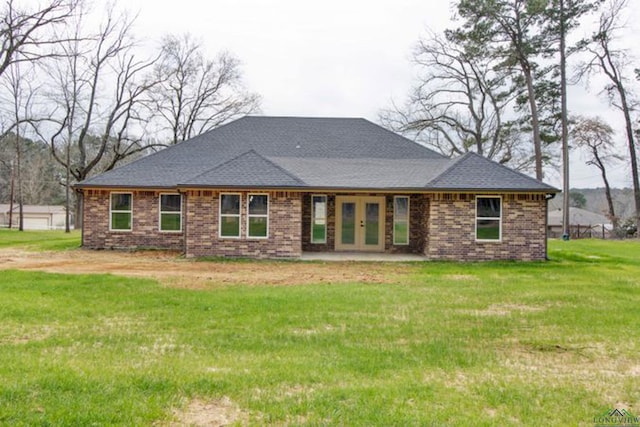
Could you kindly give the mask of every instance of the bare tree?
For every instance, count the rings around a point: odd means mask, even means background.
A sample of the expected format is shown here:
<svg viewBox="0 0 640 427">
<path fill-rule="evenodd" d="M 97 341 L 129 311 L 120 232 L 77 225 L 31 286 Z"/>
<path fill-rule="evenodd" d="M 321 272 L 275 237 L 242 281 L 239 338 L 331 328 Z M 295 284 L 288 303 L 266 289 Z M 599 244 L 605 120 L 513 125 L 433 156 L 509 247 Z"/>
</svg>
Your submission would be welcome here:
<svg viewBox="0 0 640 427">
<path fill-rule="evenodd" d="M 614 228 L 618 228 L 619 220 L 618 216 L 616 215 L 610 186 L 606 170 L 608 165 L 616 161 L 624 160 L 615 153 L 615 143 L 613 139 L 615 132 L 604 120 L 599 117 L 588 118 L 582 117 L 577 117 L 572 127 L 570 135 L 576 147 L 586 150 L 588 157 L 586 164 L 597 167 L 600 171 L 605 188 L 605 194 L 609 211 L 608 215 L 612 222 Z"/>
<path fill-rule="evenodd" d="M 600 15 L 598 31 L 589 39 L 582 42 L 579 47 L 583 49 L 590 54 L 590 59 L 579 66 L 578 78 L 588 77 L 596 73 L 605 75 L 609 83 L 605 87 L 604 91 L 608 97 L 610 104 L 621 112 L 625 121 L 625 130 L 630 159 L 634 194 L 636 226 L 640 229 L 640 186 L 636 147 L 634 139 L 633 126 L 631 115 L 636 106 L 628 87 L 629 79 L 627 75 L 629 68 L 628 56 L 624 50 L 615 47 L 615 41 L 619 33 L 623 28 L 622 20 L 624 11 L 627 5 L 627 0 L 610 0 Z"/>
<path fill-rule="evenodd" d="M 19 64 L 33 63 L 44 58 L 56 56 L 56 47 L 63 40 L 57 37 L 55 29 L 64 25 L 74 13 L 79 0 L 52 0 L 43 4 L 38 4 L 28 7 L 13 0 L 6 0 L 0 8 L 0 76 L 8 75 L 5 81 L 6 103 L 12 111 L 3 121 L 0 131 L 0 141 L 7 141 L 9 135 L 13 136 L 16 158 L 7 163 L 11 170 L 10 184 L 11 188 L 10 205 L 14 199 L 14 183 L 17 187 L 16 192 L 20 208 L 19 229 L 23 228 L 22 166 L 21 125 L 34 119 L 24 115 L 22 102 L 28 98 L 27 104 L 31 105 L 32 94 L 28 94 L 22 87 L 27 79 L 21 78 Z"/>
<path fill-rule="evenodd" d="M 51 77 L 49 96 L 56 107 L 51 113 L 49 126 L 45 130 L 41 127 L 37 133 L 50 143 L 51 152 L 55 160 L 66 169 L 67 206 L 70 210 L 70 187 L 73 181 L 81 181 L 95 173 L 112 169 L 120 160 L 148 149 L 134 129 L 143 119 L 141 114 L 143 97 L 154 84 L 143 77 L 154 63 L 154 59 L 139 59 L 134 52 L 135 45 L 131 32 L 133 20 L 124 14 L 117 14 L 114 7 L 106 9 L 104 21 L 95 34 L 83 34 L 83 15 L 79 14 L 76 22 L 70 25 L 71 31 L 61 48 L 64 55 L 51 64 L 48 70 Z M 76 204 L 76 227 L 81 226 L 81 198 Z"/>
<path fill-rule="evenodd" d="M 11 184 L 10 209 L 13 209 L 14 195 L 19 208 L 18 229 L 23 232 L 24 225 L 23 207 L 24 203 L 23 190 L 23 161 L 24 153 L 22 131 L 24 124 L 32 120 L 33 114 L 31 110 L 33 103 L 33 99 L 37 91 L 24 76 L 23 64 L 19 62 L 12 62 L 1 77 L 3 81 L 2 102 L 7 109 L 3 112 L 11 125 L 3 133 L 1 140 L 13 142 L 14 156 L 10 163 L 11 171 Z M 26 65 L 30 68 L 26 71 L 28 75 L 33 72 L 33 65 Z"/>
<path fill-rule="evenodd" d="M 224 51 L 214 59 L 205 58 L 202 47 L 189 33 L 182 36 L 168 35 L 163 38 L 160 59 L 154 68 L 154 79 L 160 83 L 151 92 L 150 108 L 159 119 L 161 132 L 168 132 L 170 136 L 170 143 L 175 144 L 216 127 L 239 116 L 259 111 L 260 98 L 257 94 L 249 93 L 243 86 L 239 60 Z"/>
<path fill-rule="evenodd" d="M 62 39 L 56 36 L 55 28 L 66 24 L 67 20 L 73 15 L 78 4 L 78 0 L 52 0 L 44 4 L 31 9 L 18 4 L 13 0 L 7 0 L 3 5 L 0 17 L 0 76 L 14 63 L 23 62 L 33 62 L 44 57 L 51 55 Z"/>
<path fill-rule="evenodd" d="M 516 168 L 526 167 L 530 157 L 523 152 L 519 146 L 521 141 L 515 136 L 513 125 L 504 118 L 506 109 L 512 104 L 515 94 L 508 76 L 495 71 L 496 62 L 484 55 L 467 53 L 464 47 L 452 39 L 432 34 L 428 39 L 420 41 L 414 53 L 414 62 L 420 67 L 421 76 L 406 105 L 382 111 L 379 118 L 383 125 L 417 140 L 447 156 L 459 155 L 471 151 L 502 163 L 507 163 Z"/>
</svg>

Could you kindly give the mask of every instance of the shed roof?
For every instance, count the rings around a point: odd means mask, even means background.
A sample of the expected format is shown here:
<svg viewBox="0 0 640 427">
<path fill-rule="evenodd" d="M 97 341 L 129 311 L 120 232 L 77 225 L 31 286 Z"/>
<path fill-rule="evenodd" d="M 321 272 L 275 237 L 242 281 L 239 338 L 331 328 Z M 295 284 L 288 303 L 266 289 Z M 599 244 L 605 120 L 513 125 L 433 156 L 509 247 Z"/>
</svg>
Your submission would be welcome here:
<svg viewBox="0 0 640 427">
<path fill-rule="evenodd" d="M 610 224 L 611 220 L 601 214 L 583 209 L 574 207 L 569 208 L 569 219 L 571 225 L 589 226 L 606 224 Z M 548 226 L 562 226 L 563 222 L 563 213 L 561 209 L 550 209 L 548 216 Z"/>
<path fill-rule="evenodd" d="M 23 205 L 23 213 L 36 214 L 64 214 L 66 211 L 64 206 L 52 205 Z M 10 204 L 0 204 L 0 213 L 8 213 L 10 209 Z M 13 207 L 13 212 L 19 212 L 19 204 L 14 202 Z"/>
</svg>

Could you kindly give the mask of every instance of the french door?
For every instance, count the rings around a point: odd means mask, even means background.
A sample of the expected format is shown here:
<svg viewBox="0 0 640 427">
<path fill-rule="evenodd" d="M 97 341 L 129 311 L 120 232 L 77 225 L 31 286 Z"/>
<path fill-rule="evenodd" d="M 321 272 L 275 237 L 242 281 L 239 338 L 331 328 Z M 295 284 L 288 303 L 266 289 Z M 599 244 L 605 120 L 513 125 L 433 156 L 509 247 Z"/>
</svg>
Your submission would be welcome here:
<svg viewBox="0 0 640 427">
<path fill-rule="evenodd" d="M 384 251 L 385 243 L 385 197 L 355 196 L 336 196 L 336 230 L 335 249 L 343 251 Z"/>
</svg>

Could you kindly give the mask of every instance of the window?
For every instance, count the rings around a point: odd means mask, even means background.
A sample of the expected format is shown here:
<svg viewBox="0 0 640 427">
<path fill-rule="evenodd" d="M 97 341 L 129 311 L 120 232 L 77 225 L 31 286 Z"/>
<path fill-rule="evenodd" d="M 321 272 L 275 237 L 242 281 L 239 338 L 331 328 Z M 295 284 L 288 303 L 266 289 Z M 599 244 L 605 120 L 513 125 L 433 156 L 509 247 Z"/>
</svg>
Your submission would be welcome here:
<svg viewBox="0 0 640 427">
<path fill-rule="evenodd" d="M 110 208 L 110 230 L 119 231 L 130 231 L 132 228 L 132 193 L 111 193 Z"/>
<path fill-rule="evenodd" d="M 236 238 L 240 238 L 240 212 L 241 196 L 238 194 L 220 194 L 220 210 L 219 233 L 220 237 Z"/>
<path fill-rule="evenodd" d="M 327 196 L 323 195 L 312 195 L 311 212 L 311 243 L 326 243 L 327 213 Z"/>
<path fill-rule="evenodd" d="M 476 240 L 491 241 L 497 241 L 501 240 L 501 198 L 496 196 L 492 197 L 479 197 L 476 198 Z"/>
<path fill-rule="evenodd" d="M 179 232 L 182 230 L 181 223 L 182 212 L 181 205 L 181 194 L 160 194 L 160 231 Z"/>
<path fill-rule="evenodd" d="M 393 245 L 409 245 L 409 196 L 395 196 L 394 200 Z"/>
<path fill-rule="evenodd" d="M 268 238 L 268 195 L 264 194 L 249 194 L 247 208 L 248 212 L 247 219 L 248 223 L 247 230 L 247 237 L 252 238 Z"/>
</svg>

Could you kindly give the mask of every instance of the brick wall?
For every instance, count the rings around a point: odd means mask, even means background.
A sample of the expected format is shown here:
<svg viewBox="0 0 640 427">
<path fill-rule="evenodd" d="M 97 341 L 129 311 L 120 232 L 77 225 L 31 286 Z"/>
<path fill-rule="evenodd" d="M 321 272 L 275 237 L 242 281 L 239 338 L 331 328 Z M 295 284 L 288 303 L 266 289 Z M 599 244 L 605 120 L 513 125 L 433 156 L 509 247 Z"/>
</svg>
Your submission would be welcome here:
<svg viewBox="0 0 640 427">
<path fill-rule="evenodd" d="M 105 190 L 85 190 L 83 198 L 84 207 L 83 214 L 83 226 L 82 243 L 83 247 L 94 249 L 137 248 L 152 248 L 178 250 L 184 250 L 184 232 L 159 232 L 159 199 L 161 191 L 132 191 L 132 231 L 109 231 L 109 220 L 110 192 Z M 184 230 L 184 217 L 181 225 Z M 185 201 L 183 196 L 183 210 Z"/>
<path fill-rule="evenodd" d="M 506 259 L 523 260 L 544 260 L 546 255 L 546 203 L 544 195 L 511 194 L 502 196 L 502 238 L 500 242 L 477 242 L 475 238 L 475 194 L 470 194 L 432 195 L 430 203 L 428 226 L 428 238 L 424 253 L 430 259 L 461 260 L 502 260 Z"/>
<path fill-rule="evenodd" d="M 96 249 L 113 248 L 155 248 L 181 250 L 188 256 L 224 256 L 265 258 L 270 257 L 299 257 L 302 251 L 333 251 L 335 243 L 335 194 L 328 194 L 327 244 L 310 244 L 311 194 L 269 192 L 269 239 L 246 239 L 246 205 L 248 192 L 242 192 L 241 239 L 218 238 L 219 191 L 191 191 L 183 195 L 183 232 L 169 233 L 159 231 L 159 198 L 161 191 L 133 191 L 133 231 L 109 231 L 109 213 L 110 191 L 86 190 L 84 196 L 84 212 L 83 247 Z M 476 242 L 475 237 L 475 194 L 430 194 L 410 196 L 410 245 L 393 245 L 393 196 L 371 192 L 370 196 L 385 195 L 385 251 L 393 253 L 411 252 L 425 254 L 429 259 L 464 260 L 516 259 L 527 260 L 540 260 L 546 257 L 546 238 L 545 234 L 546 202 L 543 195 L 502 195 L 502 240 L 498 242 Z"/>
<path fill-rule="evenodd" d="M 236 192 L 241 194 L 241 238 L 220 238 L 218 224 L 219 200 L 219 191 L 189 191 L 187 199 L 187 224 L 185 252 L 187 256 L 219 256 L 268 258 L 283 257 L 288 258 L 300 256 L 302 251 L 301 239 L 302 198 L 300 193 L 274 192 L 269 193 L 269 210 L 268 239 L 257 239 L 247 238 L 247 198 L 248 192 Z"/>
<path fill-rule="evenodd" d="M 414 195 L 398 194 L 387 195 L 385 199 L 386 203 L 385 220 L 385 252 L 394 253 L 423 253 L 426 237 L 425 220 L 429 214 L 428 208 L 429 202 L 428 198 L 423 195 L 413 194 Z M 394 196 L 409 196 L 410 199 L 409 204 L 409 245 L 393 245 Z"/>
</svg>

